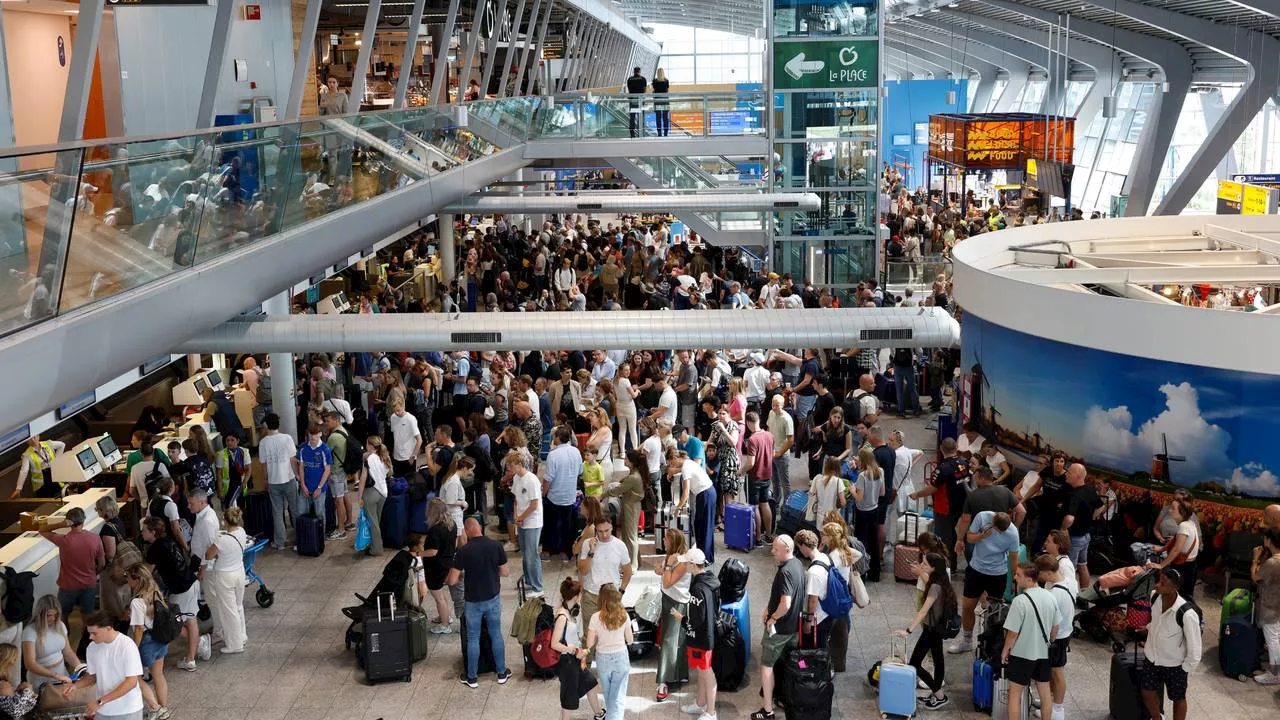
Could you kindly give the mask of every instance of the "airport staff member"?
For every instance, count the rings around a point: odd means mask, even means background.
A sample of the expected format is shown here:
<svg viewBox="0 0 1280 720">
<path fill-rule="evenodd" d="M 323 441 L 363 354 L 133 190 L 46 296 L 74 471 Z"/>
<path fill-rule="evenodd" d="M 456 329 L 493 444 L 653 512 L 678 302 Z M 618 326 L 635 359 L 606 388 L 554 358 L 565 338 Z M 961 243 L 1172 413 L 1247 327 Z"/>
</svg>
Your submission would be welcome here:
<svg viewBox="0 0 1280 720">
<path fill-rule="evenodd" d="M 214 423 L 218 432 L 224 435 L 233 433 L 242 444 L 247 441 L 248 437 L 235 409 L 234 403 L 226 393 L 207 388 L 203 392 L 205 421 Z"/>
<path fill-rule="evenodd" d="M 11 499 L 20 497 L 29 476 L 34 497 L 58 498 L 61 494 L 60 485 L 55 485 L 52 478 L 52 460 L 67 449 L 65 443 L 58 441 L 41 441 L 40 436 L 36 435 L 27 440 L 27 450 L 23 453 L 20 471 L 15 488 L 11 494 Z"/>
</svg>

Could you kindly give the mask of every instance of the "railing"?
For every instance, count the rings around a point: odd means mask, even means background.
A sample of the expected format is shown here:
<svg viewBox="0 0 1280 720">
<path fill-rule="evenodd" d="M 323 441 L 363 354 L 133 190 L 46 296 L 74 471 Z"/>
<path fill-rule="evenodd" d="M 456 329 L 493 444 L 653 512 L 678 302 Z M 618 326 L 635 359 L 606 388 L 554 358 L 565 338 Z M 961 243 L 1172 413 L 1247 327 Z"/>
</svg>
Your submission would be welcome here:
<svg viewBox="0 0 1280 720">
<path fill-rule="evenodd" d="M 897 288 L 903 288 L 910 287 L 914 290 L 924 290 L 930 288 L 938 274 L 944 274 L 949 278 L 952 273 L 952 264 L 950 258 L 940 255 L 930 255 L 917 261 L 901 260 L 886 260 L 886 276 L 885 285 Z"/>
<path fill-rule="evenodd" d="M 646 94 L 588 95 L 584 97 L 563 97 L 537 107 L 531 127 L 530 139 L 596 139 L 658 136 L 663 112 L 669 119 L 668 137 L 699 137 L 764 135 L 766 106 L 764 92 L 739 92 L 738 93 L 672 94 L 661 96 Z"/>
<path fill-rule="evenodd" d="M 500 147 L 455 123 L 450 105 L 317 118 L 304 121 L 222 127 L 183 134 L 92 141 L 0 151 L 0 336 L 210 261 L 238 249 L 498 151 Z M 636 103 L 652 108 L 653 100 L 618 96 L 560 100 L 527 97 L 469 103 L 468 113 L 498 128 L 515 141 L 570 137 L 578 139 L 628 137 L 627 125 L 611 111 Z M 700 112 L 707 135 L 726 134 L 733 126 L 753 135 L 762 115 L 761 93 L 670 97 L 671 112 Z M 733 111 L 731 118 L 712 114 Z"/>
</svg>

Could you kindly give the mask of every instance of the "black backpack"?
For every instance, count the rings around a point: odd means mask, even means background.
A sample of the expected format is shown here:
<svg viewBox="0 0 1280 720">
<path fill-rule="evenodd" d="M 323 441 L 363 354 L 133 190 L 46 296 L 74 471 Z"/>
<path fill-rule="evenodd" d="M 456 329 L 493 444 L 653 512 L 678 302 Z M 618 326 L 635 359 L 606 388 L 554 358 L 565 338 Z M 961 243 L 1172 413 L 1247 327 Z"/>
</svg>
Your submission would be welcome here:
<svg viewBox="0 0 1280 720">
<path fill-rule="evenodd" d="M 889 243 L 887 248 L 889 257 L 894 258 L 901 258 L 904 254 L 904 248 L 902 243 L 892 239 Z"/>
<path fill-rule="evenodd" d="M 167 645 L 175 640 L 181 632 L 181 626 L 173 609 L 161 599 L 157 599 L 153 606 L 153 612 L 151 634 L 152 640 L 163 645 Z"/>
<path fill-rule="evenodd" d="M 899 348 L 894 351 L 893 362 L 894 366 L 909 367 L 913 364 L 914 358 L 911 348 Z"/>
<path fill-rule="evenodd" d="M 338 428 L 334 433 L 339 433 L 345 438 L 345 450 L 340 462 L 343 471 L 349 478 L 353 478 L 360 473 L 364 465 L 363 457 L 357 446 L 353 453 L 353 440 L 350 434 L 343 428 Z"/>
<path fill-rule="evenodd" d="M 4 567 L 5 591 L 2 614 L 6 621 L 10 623 L 26 622 L 31 618 L 34 607 L 34 580 L 36 573 L 28 571 L 16 572 L 10 567 Z"/>
<path fill-rule="evenodd" d="M 749 568 L 744 561 L 738 558 L 728 558 L 722 565 L 718 575 L 720 586 L 720 597 L 722 605 L 735 603 L 741 600 L 746 591 L 749 575 Z"/>
<path fill-rule="evenodd" d="M 161 469 L 163 464 L 158 461 L 154 461 L 154 465 L 152 469 L 145 474 L 143 478 L 144 489 L 147 496 L 150 497 L 154 496 L 158 482 L 165 476 Z"/>
<path fill-rule="evenodd" d="M 735 616 L 726 612 L 719 612 L 716 621 L 716 645 L 712 654 L 712 668 L 717 682 L 718 690 L 724 692 L 732 692 L 740 689 L 746 685 L 746 647 Z"/>
</svg>

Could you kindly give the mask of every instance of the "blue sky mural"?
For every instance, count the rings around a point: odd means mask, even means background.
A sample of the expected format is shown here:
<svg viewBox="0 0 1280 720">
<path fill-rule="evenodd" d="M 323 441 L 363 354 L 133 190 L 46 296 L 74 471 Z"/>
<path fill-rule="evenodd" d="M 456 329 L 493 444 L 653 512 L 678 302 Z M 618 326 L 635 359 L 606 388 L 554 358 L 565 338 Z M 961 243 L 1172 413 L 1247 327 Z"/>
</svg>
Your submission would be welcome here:
<svg viewBox="0 0 1280 720">
<path fill-rule="evenodd" d="M 1280 498 L 1280 377 L 1199 367 L 1106 352 L 1026 335 L 966 314 L 963 327 L 963 361 L 966 372 L 979 361 L 987 378 L 982 404 L 996 409 L 1001 427 L 1029 436 L 1037 432 L 1045 442 L 1095 464 L 1127 474 L 1151 469 L 1152 459 L 1167 440 L 1169 455 L 1186 457 L 1173 465 L 1173 481 L 1182 486 L 1215 481 L 1228 490 L 1257 497 Z"/>
</svg>

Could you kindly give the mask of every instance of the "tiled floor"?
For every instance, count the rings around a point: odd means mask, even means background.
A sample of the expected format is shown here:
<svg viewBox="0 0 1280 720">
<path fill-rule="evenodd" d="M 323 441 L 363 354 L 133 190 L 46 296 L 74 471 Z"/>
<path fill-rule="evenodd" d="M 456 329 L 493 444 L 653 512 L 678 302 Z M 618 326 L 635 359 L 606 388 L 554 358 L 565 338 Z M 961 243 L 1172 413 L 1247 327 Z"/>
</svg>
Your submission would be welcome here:
<svg viewBox="0 0 1280 720">
<path fill-rule="evenodd" d="M 249 652 L 234 656 L 216 656 L 192 674 L 169 669 L 170 706 L 179 720 L 401 720 L 427 720 L 460 714 L 486 720 L 552 720 L 559 718 L 558 681 L 527 680 L 519 676 L 520 652 L 511 638 L 506 643 L 506 657 L 517 676 L 505 686 L 498 686 L 492 675 L 481 678 L 479 689 L 472 690 L 457 682 L 461 659 L 458 635 L 433 636 L 428 658 L 416 666 L 412 682 L 366 686 L 352 656 L 343 646 L 344 617 L 340 608 L 353 603 L 353 592 L 367 593 L 377 581 L 383 563 L 342 550 L 331 542 L 324 557 L 312 559 L 277 553 L 260 558 L 259 571 L 277 595 L 272 608 L 262 610 L 247 597 Z M 913 608 L 912 590 L 886 576 L 887 580 L 871 587 L 872 606 L 854 613 L 849 646 L 849 672 L 837 677 L 835 715 L 839 718 L 872 718 L 878 715 L 874 692 L 865 684 L 865 669 L 886 654 L 890 629 L 904 626 Z M 1225 679 L 1217 670 L 1217 602 L 1206 599 L 1205 661 L 1191 678 L 1190 719 L 1274 717 L 1279 704 L 1276 693 L 1255 684 Z M 1107 717 L 1110 647 L 1076 640 L 1069 662 L 1068 718 L 1093 720 Z M 663 703 L 654 703 L 656 656 L 633 664 L 627 715 L 649 718 L 682 718 L 678 706 L 687 701 L 681 692 Z M 939 718 L 977 718 L 970 705 L 970 655 L 948 656 L 947 681 L 953 702 Z M 756 666 L 751 667 L 752 686 L 737 692 L 720 694 L 719 711 L 721 718 L 744 718 L 759 706 Z M 766 598 L 773 568 L 766 552 L 758 550 L 746 556 L 752 571 L 749 592 L 753 598 Z M 572 567 L 554 560 L 545 566 L 545 586 L 553 589 Z M 889 426 L 906 426 L 911 440 L 928 438 L 922 423 L 889 421 Z M 503 589 L 504 612 L 508 620 L 516 607 L 514 580 Z M 753 611 L 753 638 L 761 637 L 757 611 Z M 752 648 L 752 661 L 758 662 L 758 647 Z M 743 554 L 720 551 L 720 558 Z M 585 703 L 577 717 L 588 717 Z"/>
</svg>

